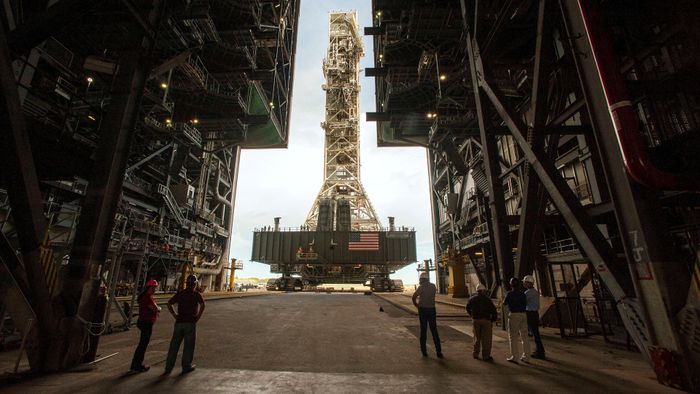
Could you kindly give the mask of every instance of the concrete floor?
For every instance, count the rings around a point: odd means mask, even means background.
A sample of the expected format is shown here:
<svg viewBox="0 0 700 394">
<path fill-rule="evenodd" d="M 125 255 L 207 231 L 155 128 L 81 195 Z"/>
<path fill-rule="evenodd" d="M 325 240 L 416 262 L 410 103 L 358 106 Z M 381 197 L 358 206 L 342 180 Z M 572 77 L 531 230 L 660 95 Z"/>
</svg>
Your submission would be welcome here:
<svg viewBox="0 0 700 394">
<path fill-rule="evenodd" d="M 534 360 L 530 365 L 514 365 L 504 361 L 507 343 L 499 332 L 494 343 L 494 364 L 470 358 L 471 326 L 466 317 L 445 317 L 438 320 L 445 359 L 437 359 L 431 347 L 428 358 L 421 357 L 417 341 L 418 322 L 416 317 L 378 297 L 353 294 L 286 293 L 273 296 L 210 301 L 199 325 L 195 360 L 197 370 L 187 375 L 180 375 L 179 363 L 171 376 L 161 377 L 165 357 L 173 322 L 168 313 L 163 314 L 156 326 L 146 357 L 152 368 L 150 372 L 134 375 L 126 374 L 138 334 L 137 330 L 109 335 L 102 339 L 99 353 L 103 356 L 118 352 L 117 356 L 101 361 L 93 371 L 55 374 L 23 380 L 0 388 L 1 393 L 68 393 L 199 392 L 297 392 L 301 393 L 362 392 L 481 393 L 517 391 L 522 392 L 671 392 L 656 382 L 650 369 L 636 353 L 611 348 L 594 339 L 565 340 L 549 335 L 545 337 L 549 361 Z"/>
</svg>

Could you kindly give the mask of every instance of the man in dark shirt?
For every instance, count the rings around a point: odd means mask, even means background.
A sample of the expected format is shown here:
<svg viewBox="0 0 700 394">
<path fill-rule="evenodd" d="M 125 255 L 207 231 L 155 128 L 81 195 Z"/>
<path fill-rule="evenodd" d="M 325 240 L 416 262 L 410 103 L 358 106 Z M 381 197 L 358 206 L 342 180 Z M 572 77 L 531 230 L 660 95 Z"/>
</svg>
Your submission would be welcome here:
<svg viewBox="0 0 700 394">
<path fill-rule="evenodd" d="M 181 290 L 172 297 L 168 302 L 167 307 L 171 314 L 175 317 L 176 321 L 167 357 L 164 374 L 169 374 L 173 369 L 181 343 L 184 338 L 184 344 L 182 360 L 182 374 L 193 371 L 195 367 L 192 363 L 195 345 L 196 335 L 196 323 L 201 317 L 205 308 L 205 304 L 201 295 L 196 289 L 197 279 L 194 275 L 190 275 L 187 279 L 185 289 Z M 177 314 L 173 308 L 174 303 L 178 305 L 178 309 Z"/>
<path fill-rule="evenodd" d="M 474 339 L 473 346 L 473 358 L 478 359 L 480 351 L 484 361 L 491 361 L 492 333 L 492 325 L 497 319 L 497 311 L 492 301 L 486 294 L 487 288 L 482 284 L 477 285 L 477 293 L 470 298 L 466 306 L 466 311 L 473 320 L 473 334 Z"/>
<path fill-rule="evenodd" d="M 508 332 L 510 347 L 510 353 L 506 361 L 517 363 L 516 356 L 520 354 L 520 360 L 527 363 L 530 352 L 526 315 L 527 298 L 520 288 L 520 281 L 516 278 L 512 278 L 510 281 L 511 290 L 507 292 L 504 300 L 503 305 L 508 308 Z M 522 345 L 522 352 L 518 353 L 519 347 L 517 343 L 518 337 Z"/>
</svg>

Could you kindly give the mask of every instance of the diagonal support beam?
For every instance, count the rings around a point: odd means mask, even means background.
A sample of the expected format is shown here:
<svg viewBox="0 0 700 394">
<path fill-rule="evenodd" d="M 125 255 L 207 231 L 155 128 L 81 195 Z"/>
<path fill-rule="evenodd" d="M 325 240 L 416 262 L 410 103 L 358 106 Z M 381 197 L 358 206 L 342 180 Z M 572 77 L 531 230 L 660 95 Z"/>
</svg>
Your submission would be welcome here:
<svg viewBox="0 0 700 394">
<path fill-rule="evenodd" d="M 494 267 L 503 286 L 508 287 L 507 282 L 513 275 L 512 247 L 508 224 L 506 220 L 505 201 L 503 189 L 503 183 L 500 177 L 500 165 L 495 136 L 491 131 L 490 119 L 482 102 L 484 94 L 478 87 L 475 81 L 479 79 L 477 67 L 478 54 L 468 33 L 468 39 L 467 43 L 472 82 L 474 87 L 474 104 L 480 131 L 481 143 L 481 150 L 483 155 L 489 193 L 489 234 L 494 250 L 496 267 Z"/>
<path fill-rule="evenodd" d="M 646 345 L 649 341 L 650 336 L 644 316 L 644 310 L 637 299 L 629 297 L 611 270 L 613 264 L 616 258 L 615 252 L 597 227 L 586 213 L 577 197 L 558 173 L 555 167 L 540 147 L 530 146 L 523 132 L 526 128 L 518 119 L 512 109 L 505 105 L 501 95 L 492 89 L 488 82 L 483 78 L 484 72 L 483 65 L 480 58 L 476 61 L 478 73 L 477 84 L 491 102 L 505 124 L 511 131 L 513 137 L 537 175 L 551 199 L 577 240 L 580 247 L 589 258 L 615 300 L 626 328 L 639 349 L 649 358 L 649 349 Z M 476 48 L 478 53 L 478 46 L 473 43 Z"/>
<path fill-rule="evenodd" d="M 0 118 L 0 154 L 3 158 L 0 162 L 0 168 L 7 178 L 7 189 L 15 220 L 28 287 L 28 298 L 35 310 L 40 333 L 40 342 L 36 349 L 39 354 L 30 356 L 35 362 L 31 369 L 40 370 L 44 368 L 45 354 L 49 346 L 50 334 L 54 326 L 51 301 L 44 272 L 40 260 L 40 246 L 47 228 L 47 223 L 43 213 L 43 201 L 22 108 L 19 100 L 18 89 L 13 72 L 11 54 L 6 40 L 4 23 L 0 22 Z"/>
<path fill-rule="evenodd" d="M 127 168 L 125 172 L 128 173 L 148 162 L 154 158 L 158 156 L 165 151 L 173 147 L 173 143 L 172 142 L 157 150 L 138 162 Z"/>
<path fill-rule="evenodd" d="M 616 258 L 613 250 L 593 222 L 588 216 L 575 195 L 568 185 L 561 177 L 553 164 L 541 149 L 541 147 L 531 146 L 524 135 L 525 126 L 519 121 L 511 109 L 507 107 L 499 94 L 483 79 L 479 79 L 479 85 L 509 129 L 515 140 L 545 188 L 563 218 L 574 234 L 581 247 L 590 259 L 595 262 L 599 270 L 609 271 L 608 267 Z M 622 299 L 627 296 L 617 281 L 614 279 L 609 289 L 616 299 Z"/>
<path fill-rule="evenodd" d="M 540 146 L 544 144 L 545 136 L 542 132 L 546 125 L 549 107 L 548 91 L 550 66 L 553 60 L 552 52 L 551 15 L 551 0 L 540 0 L 539 2 L 532 95 L 531 99 L 534 116 L 530 141 L 531 146 Z M 543 214 L 546 201 L 543 188 L 532 166 L 526 164 L 526 174 L 525 174 L 517 244 L 517 254 L 515 268 L 515 277 L 521 277 L 532 272 L 535 262 L 536 248 L 540 240 L 541 231 L 540 219 Z M 551 136 L 549 146 L 549 150 L 555 149 L 559 138 Z"/>
<path fill-rule="evenodd" d="M 134 41 L 134 50 L 124 56 L 113 85 L 111 105 L 103 121 L 102 136 L 96 153 L 97 161 L 90 180 L 80 221 L 77 227 L 73 251 L 63 290 L 64 299 L 78 303 L 76 312 L 77 318 L 73 320 L 69 336 L 69 346 L 63 362 L 66 367 L 74 365 L 80 361 L 83 334 L 86 329 L 84 322 L 102 323 L 102 316 L 94 316 L 95 304 L 100 284 L 102 266 L 105 260 L 118 202 L 120 197 L 127 160 L 138 115 L 138 109 L 150 68 L 148 60 L 156 42 L 150 36 L 137 30 L 130 39 Z M 151 26 L 157 26 L 163 14 L 165 0 L 154 0 L 148 16 L 148 21 Z"/>
</svg>

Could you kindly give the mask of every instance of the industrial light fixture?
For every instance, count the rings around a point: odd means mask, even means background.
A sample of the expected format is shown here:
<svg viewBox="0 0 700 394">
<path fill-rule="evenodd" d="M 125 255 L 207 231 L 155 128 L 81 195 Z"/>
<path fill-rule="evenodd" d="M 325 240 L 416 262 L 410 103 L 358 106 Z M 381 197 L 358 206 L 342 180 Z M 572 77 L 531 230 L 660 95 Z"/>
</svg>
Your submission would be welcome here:
<svg viewBox="0 0 700 394">
<path fill-rule="evenodd" d="M 282 16 L 280 19 L 280 23 L 283 23 L 284 22 L 284 18 Z"/>
<path fill-rule="evenodd" d="M 483 252 L 475 252 L 474 255 L 477 256 L 482 256 L 483 254 Z"/>
<path fill-rule="evenodd" d="M 195 119 L 192 119 L 192 123 L 194 124 L 198 124 L 199 122 L 199 120 L 197 118 L 193 118 Z"/>
<path fill-rule="evenodd" d="M 274 104 L 275 103 L 271 101 L 270 103 L 269 101 L 270 109 L 274 109 L 275 108 Z"/>
<path fill-rule="evenodd" d="M 88 83 L 89 84 L 90 84 L 94 82 L 94 79 L 91 77 L 87 77 L 86 79 Z"/>
<path fill-rule="evenodd" d="M 377 17 L 381 17 L 382 13 L 381 11 L 377 11 L 376 14 Z"/>
<path fill-rule="evenodd" d="M 430 119 L 438 117 L 437 116 L 437 114 L 435 113 L 430 112 L 426 114 L 426 117 Z"/>
<path fill-rule="evenodd" d="M 447 78 L 445 74 L 441 74 L 443 75 L 439 75 L 441 76 L 439 77 L 441 81 L 447 80 L 445 79 Z"/>
<path fill-rule="evenodd" d="M 168 118 L 166 119 L 165 120 L 166 124 L 170 125 L 172 122 L 173 121 L 169 118 Z"/>
<path fill-rule="evenodd" d="M 87 116 L 90 120 L 95 121 L 96 119 L 94 116 L 90 115 Z"/>
<path fill-rule="evenodd" d="M 163 82 L 161 82 L 160 86 L 162 89 L 166 89 L 168 87 L 167 83 Z"/>
<path fill-rule="evenodd" d="M 379 59 L 382 59 L 383 58 L 383 54 L 379 54 Z"/>
</svg>

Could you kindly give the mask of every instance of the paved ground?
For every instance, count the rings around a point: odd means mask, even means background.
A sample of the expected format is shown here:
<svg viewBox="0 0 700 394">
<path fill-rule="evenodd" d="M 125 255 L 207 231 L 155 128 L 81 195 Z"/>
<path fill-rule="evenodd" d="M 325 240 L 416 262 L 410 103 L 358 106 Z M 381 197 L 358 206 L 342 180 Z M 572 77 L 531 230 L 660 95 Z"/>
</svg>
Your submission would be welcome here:
<svg viewBox="0 0 700 394">
<path fill-rule="evenodd" d="M 513 365 L 504 361 L 506 344 L 499 333 L 494 345 L 495 363 L 488 363 L 472 359 L 469 348 L 471 325 L 465 317 L 447 317 L 438 320 L 446 359 L 437 359 L 431 347 L 428 358 L 421 357 L 417 344 L 418 323 L 416 317 L 378 297 L 353 294 L 284 293 L 272 296 L 210 301 L 199 327 L 195 361 L 197 370 L 187 375 L 179 375 L 179 364 L 171 376 L 160 377 L 172 327 L 172 320 L 166 313 L 157 324 L 146 359 L 154 368 L 146 374 L 125 375 L 137 338 L 137 330 L 109 335 L 102 339 L 100 353 L 105 356 L 118 351 L 117 355 L 99 363 L 97 369 L 87 372 L 62 373 L 30 379 L 0 388 L 1 393 L 71 393 L 194 392 L 311 392 L 320 393 L 343 392 L 419 392 L 423 393 L 510 392 L 662 392 L 666 389 L 656 383 L 650 370 L 637 354 L 604 346 L 597 340 L 590 339 L 571 341 L 546 336 L 549 361 L 534 360 L 530 365 Z"/>
</svg>

